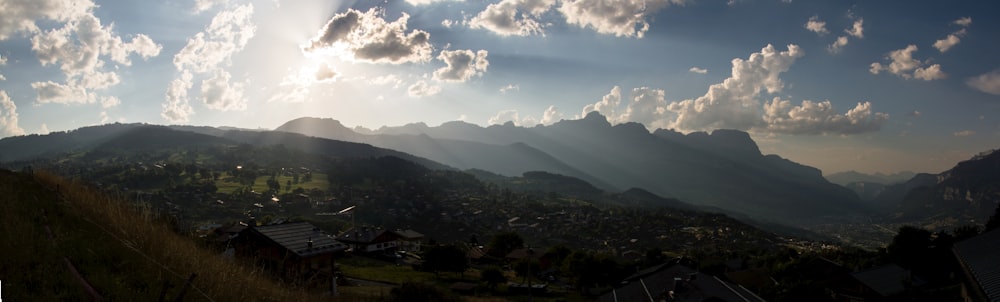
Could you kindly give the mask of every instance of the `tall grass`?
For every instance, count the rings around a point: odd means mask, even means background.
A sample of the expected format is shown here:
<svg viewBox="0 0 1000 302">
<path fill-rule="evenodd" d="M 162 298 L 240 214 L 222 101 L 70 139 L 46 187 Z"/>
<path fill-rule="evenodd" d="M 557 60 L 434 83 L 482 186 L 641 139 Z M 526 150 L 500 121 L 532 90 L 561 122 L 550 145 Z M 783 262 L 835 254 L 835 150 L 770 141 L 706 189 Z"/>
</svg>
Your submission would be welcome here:
<svg viewBox="0 0 1000 302">
<path fill-rule="evenodd" d="M 201 247 L 190 238 L 177 234 L 149 206 L 106 195 L 79 182 L 67 180 L 53 174 L 41 172 L 30 175 L 0 171 L 0 203 L 4 208 L 0 213 L 0 259 L 0 278 L 3 282 L 3 298 L 15 300 L 75 300 L 87 297 L 62 263 L 63 256 L 71 260 L 90 283 L 108 300 L 155 301 L 166 288 L 166 298 L 172 300 L 179 294 L 187 278 L 192 274 L 198 274 L 184 297 L 184 301 L 357 301 L 372 300 L 360 295 L 344 295 L 334 298 L 324 293 L 291 287 L 273 280 L 261 270 L 236 260 L 223 258 L 217 253 Z M 49 241 L 45 225 L 50 226 L 55 239 Z"/>
</svg>

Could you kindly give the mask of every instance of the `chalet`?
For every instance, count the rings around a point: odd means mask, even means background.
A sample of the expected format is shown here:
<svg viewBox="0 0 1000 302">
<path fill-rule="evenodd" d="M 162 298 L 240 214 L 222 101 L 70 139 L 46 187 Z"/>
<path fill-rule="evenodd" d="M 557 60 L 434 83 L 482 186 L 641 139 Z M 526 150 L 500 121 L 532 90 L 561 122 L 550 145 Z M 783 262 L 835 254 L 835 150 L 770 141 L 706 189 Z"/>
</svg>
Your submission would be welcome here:
<svg viewBox="0 0 1000 302">
<path fill-rule="evenodd" d="M 336 240 L 350 247 L 356 253 L 371 253 L 395 251 L 399 246 L 398 237 L 395 233 L 380 229 L 370 228 L 363 228 L 361 229 L 351 229 L 340 234 Z"/>
<path fill-rule="evenodd" d="M 263 266 L 282 278 L 293 280 L 314 280 L 320 278 L 328 278 L 332 276 L 334 263 L 334 255 L 346 250 L 347 246 L 322 233 L 320 229 L 307 222 L 296 222 L 261 226 L 250 226 L 243 230 L 233 241 L 237 254 L 249 257 L 257 257 Z"/>
<path fill-rule="evenodd" d="M 408 229 L 406 230 L 397 230 L 392 232 L 397 238 L 397 247 L 400 251 L 413 252 L 419 252 L 421 249 L 421 243 L 424 238 L 424 235 L 413 230 Z"/>
<path fill-rule="evenodd" d="M 1000 228 L 983 233 L 978 236 L 956 243 L 953 248 L 953 252 L 958 260 L 964 273 L 964 281 L 962 287 L 962 291 L 965 301 L 985 301 L 996 302 L 1000 301 L 1000 257 L 996 256 L 1000 254 Z"/>
<path fill-rule="evenodd" d="M 622 282 L 623 286 L 618 287 L 599 297 L 596 301 L 607 302 L 630 301 L 732 301 L 747 302 L 764 300 L 749 290 L 741 286 L 698 271 L 686 265 L 681 261 L 676 260 L 671 262 L 645 269 L 627 278 Z"/>
</svg>

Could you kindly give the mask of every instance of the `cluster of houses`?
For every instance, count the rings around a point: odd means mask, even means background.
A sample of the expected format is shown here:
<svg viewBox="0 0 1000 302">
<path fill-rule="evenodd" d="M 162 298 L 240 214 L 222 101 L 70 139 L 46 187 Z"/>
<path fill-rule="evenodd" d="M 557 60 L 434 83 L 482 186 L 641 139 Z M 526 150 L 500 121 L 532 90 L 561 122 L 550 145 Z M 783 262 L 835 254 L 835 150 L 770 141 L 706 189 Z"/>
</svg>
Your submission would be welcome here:
<svg viewBox="0 0 1000 302">
<path fill-rule="evenodd" d="M 347 253 L 370 255 L 395 255 L 399 252 L 419 252 L 424 235 L 412 230 L 388 230 L 373 228 L 362 228 L 345 231 L 338 236 L 331 235 L 308 222 L 285 222 L 259 226 L 242 224 L 217 228 L 215 232 L 219 241 L 227 244 L 226 254 L 248 259 L 253 259 L 281 279 L 315 286 L 329 283 L 334 275 L 334 259 Z"/>
</svg>

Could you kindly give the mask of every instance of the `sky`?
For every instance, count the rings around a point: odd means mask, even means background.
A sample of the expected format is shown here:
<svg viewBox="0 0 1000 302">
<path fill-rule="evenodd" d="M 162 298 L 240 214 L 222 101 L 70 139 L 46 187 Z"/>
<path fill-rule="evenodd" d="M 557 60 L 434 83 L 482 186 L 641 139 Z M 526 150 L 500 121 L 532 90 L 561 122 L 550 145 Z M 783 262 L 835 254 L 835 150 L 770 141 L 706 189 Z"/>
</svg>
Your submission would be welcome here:
<svg viewBox="0 0 1000 302">
<path fill-rule="evenodd" d="M 938 173 L 978 153 L 998 148 L 1000 137 L 1000 53 L 1000 2 L 990 1 L 618 0 L 390 0 L 382 1 L 230 0 L 0 0 L 0 137 L 47 133 L 115 122 L 220 126 L 273 129 L 292 119 L 307 116 L 337 119 L 347 126 L 373 129 L 421 122 L 433 126 L 456 119 L 484 126 L 510 122 L 527 128 L 601 112 L 612 124 L 639 122 L 651 130 L 662 128 L 683 132 L 737 129 L 749 132 L 764 153 L 776 154 L 829 173 L 852 170 L 868 173 L 906 171 Z"/>
</svg>

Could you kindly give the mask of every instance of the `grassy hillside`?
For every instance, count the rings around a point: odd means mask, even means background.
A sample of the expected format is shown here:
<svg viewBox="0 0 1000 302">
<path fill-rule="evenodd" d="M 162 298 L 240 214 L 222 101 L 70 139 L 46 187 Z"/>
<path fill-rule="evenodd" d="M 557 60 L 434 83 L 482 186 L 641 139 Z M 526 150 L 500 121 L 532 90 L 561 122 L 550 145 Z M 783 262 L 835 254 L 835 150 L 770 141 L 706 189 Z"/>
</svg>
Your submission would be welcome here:
<svg viewBox="0 0 1000 302">
<path fill-rule="evenodd" d="M 4 300 L 89 300 L 88 295 L 66 264 L 67 259 L 103 298 L 109 300 L 132 301 L 156 301 L 167 286 L 165 299 L 176 299 L 189 276 L 197 274 L 183 301 L 314 301 L 328 299 L 322 292 L 312 292 L 278 283 L 268 278 L 262 271 L 242 265 L 239 261 L 225 260 L 216 253 L 200 247 L 192 240 L 172 232 L 169 223 L 158 218 L 148 207 L 105 196 L 82 185 L 46 173 L 26 174 L 0 170 L 0 203 L 4 208 L 0 213 L 0 275 Z M 348 294 L 340 297 L 337 301 L 364 301 L 365 297 L 354 297 Z"/>
</svg>

